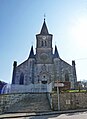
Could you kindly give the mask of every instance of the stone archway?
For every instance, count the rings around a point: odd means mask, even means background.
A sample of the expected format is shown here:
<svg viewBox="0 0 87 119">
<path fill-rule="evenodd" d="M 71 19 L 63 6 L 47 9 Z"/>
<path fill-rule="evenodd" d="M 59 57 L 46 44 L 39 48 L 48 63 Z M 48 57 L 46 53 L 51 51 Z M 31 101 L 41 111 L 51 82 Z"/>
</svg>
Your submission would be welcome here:
<svg viewBox="0 0 87 119">
<path fill-rule="evenodd" d="M 45 64 L 43 66 L 42 64 L 41 71 L 39 74 L 39 78 L 41 90 L 43 92 L 47 92 L 47 87 L 50 79 L 50 75 L 48 71 L 47 72 L 47 68 Z"/>
<path fill-rule="evenodd" d="M 47 68 L 45 64 L 43 66 L 42 64 L 40 75 L 39 73 L 41 83 L 43 84 L 47 84 L 49 80 L 49 73 L 47 72 Z"/>
</svg>

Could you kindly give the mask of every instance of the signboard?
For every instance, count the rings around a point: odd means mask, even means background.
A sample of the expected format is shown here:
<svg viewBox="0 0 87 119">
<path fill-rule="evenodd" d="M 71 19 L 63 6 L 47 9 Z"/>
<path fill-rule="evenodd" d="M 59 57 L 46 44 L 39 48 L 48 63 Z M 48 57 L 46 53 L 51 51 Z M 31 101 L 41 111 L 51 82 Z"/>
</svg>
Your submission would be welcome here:
<svg viewBox="0 0 87 119">
<path fill-rule="evenodd" d="M 70 104 L 70 100 L 66 100 L 66 104 Z"/>
<path fill-rule="evenodd" d="M 59 83 L 57 82 L 53 85 L 56 87 L 64 87 L 64 84 L 63 83 Z"/>
</svg>

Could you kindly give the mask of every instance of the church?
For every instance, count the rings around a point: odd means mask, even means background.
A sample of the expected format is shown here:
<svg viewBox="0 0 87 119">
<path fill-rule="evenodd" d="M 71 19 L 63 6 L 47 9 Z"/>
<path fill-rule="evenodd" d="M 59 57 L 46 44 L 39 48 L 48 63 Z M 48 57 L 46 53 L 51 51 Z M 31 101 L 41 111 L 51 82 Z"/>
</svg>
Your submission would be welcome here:
<svg viewBox="0 0 87 119">
<path fill-rule="evenodd" d="M 19 65 L 18 66 L 16 61 L 14 61 L 13 67 L 12 84 L 13 85 L 20 87 L 21 86 L 26 86 L 28 87 L 32 85 L 38 85 L 38 88 L 41 84 L 46 86 L 52 83 L 52 88 L 54 87 L 54 83 L 57 81 L 62 82 L 70 82 L 70 89 L 75 89 L 76 84 L 77 80 L 76 72 L 75 61 L 72 61 L 72 65 L 68 64 L 66 61 L 62 60 L 60 56 L 56 44 L 55 47 L 54 52 L 53 54 L 53 49 L 52 45 L 53 35 L 49 33 L 46 23 L 45 18 L 41 29 L 41 30 L 39 34 L 36 34 L 36 55 L 34 52 L 33 46 L 31 46 L 31 48 L 29 56 L 24 62 Z"/>
</svg>

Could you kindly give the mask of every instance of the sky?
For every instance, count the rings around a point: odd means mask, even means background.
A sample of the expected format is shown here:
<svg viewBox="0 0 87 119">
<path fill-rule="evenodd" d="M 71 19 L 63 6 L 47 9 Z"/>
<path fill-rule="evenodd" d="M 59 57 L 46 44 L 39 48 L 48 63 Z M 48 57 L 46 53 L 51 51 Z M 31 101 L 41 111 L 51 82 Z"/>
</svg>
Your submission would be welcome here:
<svg viewBox="0 0 87 119">
<path fill-rule="evenodd" d="M 49 32 L 49 33 L 53 34 L 53 49 L 55 45 L 56 44 L 61 58 L 66 61 L 70 64 L 72 64 L 72 60 L 75 60 L 76 66 L 77 78 L 78 82 L 80 80 L 87 80 L 87 29 L 87 0 L 0 0 L 0 80 L 4 81 L 8 83 L 11 83 L 12 78 L 13 66 L 13 62 L 17 60 L 17 64 L 19 64 L 26 60 L 28 58 L 31 46 L 32 44 L 36 49 L 36 34 L 40 33 L 41 28 L 44 20 L 44 13 L 46 17 L 46 22 Z"/>
</svg>

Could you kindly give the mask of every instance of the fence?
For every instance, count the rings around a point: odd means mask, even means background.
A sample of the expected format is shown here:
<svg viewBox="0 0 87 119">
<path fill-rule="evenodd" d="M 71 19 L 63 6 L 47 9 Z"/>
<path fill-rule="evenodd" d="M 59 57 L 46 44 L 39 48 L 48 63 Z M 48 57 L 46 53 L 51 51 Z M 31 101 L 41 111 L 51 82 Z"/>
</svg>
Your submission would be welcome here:
<svg viewBox="0 0 87 119">
<path fill-rule="evenodd" d="M 4 93 L 8 94 L 6 93 L 18 93 L 31 92 L 38 92 L 36 93 L 41 92 L 51 92 L 52 90 L 52 83 L 48 84 L 36 84 L 22 85 L 16 85 L 18 84 L 15 85 L 13 84 L 9 86 L 9 89 L 8 86 L 5 86 L 2 93 L 6 94 Z"/>
</svg>

